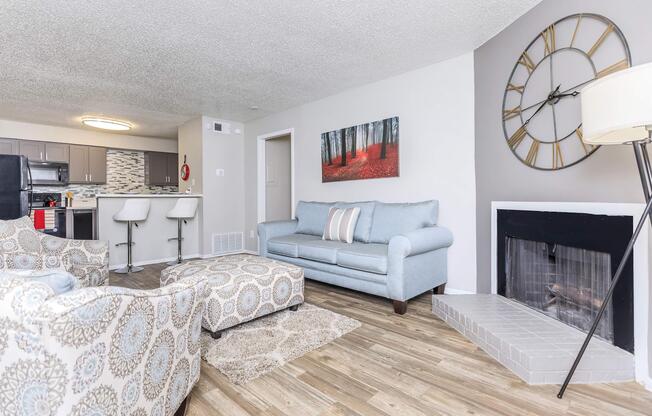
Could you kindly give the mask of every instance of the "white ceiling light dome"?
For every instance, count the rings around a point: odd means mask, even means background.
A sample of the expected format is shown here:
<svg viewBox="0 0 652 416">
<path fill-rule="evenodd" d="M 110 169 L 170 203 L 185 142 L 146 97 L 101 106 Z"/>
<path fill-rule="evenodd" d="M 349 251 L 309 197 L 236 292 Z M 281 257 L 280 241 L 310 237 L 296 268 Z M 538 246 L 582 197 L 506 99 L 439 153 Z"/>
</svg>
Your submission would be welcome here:
<svg viewBox="0 0 652 416">
<path fill-rule="evenodd" d="M 126 121 L 113 119 L 99 116 L 84 116 L 80 119 L 83 125 L 95 128 L 104 130 L 121 131 L 127 131 L 133 129 L 133 124 Z"/>
</svg>

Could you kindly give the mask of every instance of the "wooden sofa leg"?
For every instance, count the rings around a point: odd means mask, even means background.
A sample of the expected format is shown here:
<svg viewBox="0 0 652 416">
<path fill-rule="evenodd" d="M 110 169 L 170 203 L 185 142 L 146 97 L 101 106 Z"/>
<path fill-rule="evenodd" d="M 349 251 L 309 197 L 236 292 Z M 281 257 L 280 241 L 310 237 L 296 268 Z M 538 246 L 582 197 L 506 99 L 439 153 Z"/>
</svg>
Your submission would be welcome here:
<svg viewBox="0 0 652 416">
<path fill-rule="evenodd" d="M 407 301 L 404 301 L 392 300 L 394 311 L 397 314 L 402 315 L 406 313 L 407 311 Z"/>
<path fill-rule="evenodd" d="M 210 332 L 211 337 L 214 339 L 220 339 L 222 335 L 222 331 L 213 331 L 215 332 Z"/>
<path fill-rule="evenodd" d="M 445 289 L 446 283 L 445 283 L 438 286 L 433 289 L 433 293 L 438 295 L 442 295 L 445 293 Z"/>
<path fill-rule="evenodd" d="M 174 414 L 174 416 L 185 416 L 185 415 L 187 411 L 189 401 L 189 396 L 187 396 L 182 402 L 177 410 Z"/>
<path fill-rule="evenodd" d="M 299 304 L 295 304 L 297 305 L 290 306 L 288 309 L 293 312 L 298 311 L 298 309 L 300 305 Z"/>
</svg>

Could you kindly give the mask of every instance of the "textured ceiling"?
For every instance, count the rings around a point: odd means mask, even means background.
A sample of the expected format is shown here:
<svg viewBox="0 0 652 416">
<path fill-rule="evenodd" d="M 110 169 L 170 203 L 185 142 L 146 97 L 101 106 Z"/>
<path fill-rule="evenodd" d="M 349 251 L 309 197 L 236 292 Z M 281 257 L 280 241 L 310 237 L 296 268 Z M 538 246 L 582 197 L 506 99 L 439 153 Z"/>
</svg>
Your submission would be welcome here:
<svg viewBox="0 0 652 416">
<path fill-rule="evenodd" d="M 182 0 L 31 0 L 3 0 L 0 12 L 0 118 L 77 127 L 82 114 L 103 114 L 132 121 L 136 125 L 133 134 L 176 138 L 178 125 L 200 114 L 239 121 L 246 121 L 330 95 L 350 87 L 381 79 L 468 52 L 481 44 L 535 5 L 540 0 L 314 0 Z"/>
</svg>

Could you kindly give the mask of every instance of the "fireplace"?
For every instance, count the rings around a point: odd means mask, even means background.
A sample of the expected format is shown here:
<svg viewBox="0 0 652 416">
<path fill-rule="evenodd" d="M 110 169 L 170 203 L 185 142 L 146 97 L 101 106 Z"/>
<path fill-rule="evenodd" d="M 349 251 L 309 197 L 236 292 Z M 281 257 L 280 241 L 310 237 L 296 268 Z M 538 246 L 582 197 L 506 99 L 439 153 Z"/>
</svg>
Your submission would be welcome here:
<svg viewBox="0 0 652 416">
<path fill-rule="evenodd" d="M 581 330 L 587 332 L 607 290 L 612 277 L 622 257 L 633 230 L 632 216 L 600 215 L 581 213 L 509 210 L 499 209 L 497 213 L 496 243 L 497 293 L 526 305 L 544 314 Z M 596 334 L 611 343 L 630 352 L 634 352 L 633 259 L 630 258 Z"/>
</svg>

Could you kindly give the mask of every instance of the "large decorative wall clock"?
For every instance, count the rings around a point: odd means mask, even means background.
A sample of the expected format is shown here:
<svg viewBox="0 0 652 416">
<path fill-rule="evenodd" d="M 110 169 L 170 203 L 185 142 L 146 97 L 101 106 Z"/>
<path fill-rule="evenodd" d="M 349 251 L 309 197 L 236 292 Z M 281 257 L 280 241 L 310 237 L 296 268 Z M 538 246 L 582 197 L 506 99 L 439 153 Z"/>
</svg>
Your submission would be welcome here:
<svg viewBox="0 0 652 416">
<path fill-rule="evenodd" d="M 590 156 L 598 148 L 583 143 L 582 136 L 579 93 L 582 87 L 593 80 L 631 66 L 630 51 L 624 35 L 611 20 L 597 14 L 574 14 L 561 19 L 552 24 L 535 37 L 519 57 L 512 71 L 504 93 L 503 104 L 503 128 L 506 141 L 513 154 L 528 167 L 544 170 L 558 170 L 576 164 Z"/>
</svg>

